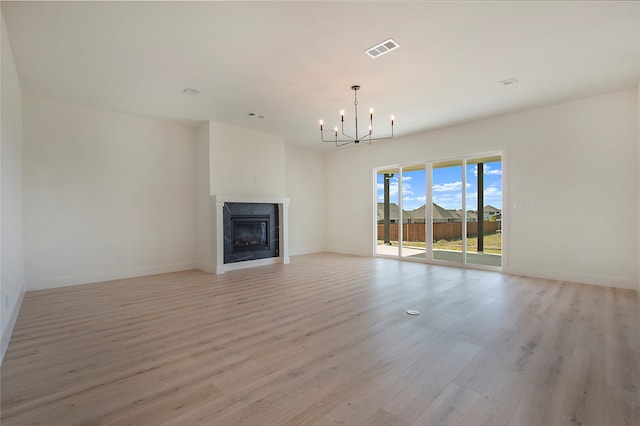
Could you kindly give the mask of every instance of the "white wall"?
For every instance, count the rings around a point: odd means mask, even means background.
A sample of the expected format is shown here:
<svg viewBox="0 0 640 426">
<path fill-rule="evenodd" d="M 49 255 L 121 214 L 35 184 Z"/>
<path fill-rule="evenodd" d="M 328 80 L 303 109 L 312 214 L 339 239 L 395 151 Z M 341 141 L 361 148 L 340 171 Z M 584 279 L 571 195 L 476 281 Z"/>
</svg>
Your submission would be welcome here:
<svg viewBox="0 0 640 426">
<path fill-rule="evenodd" d="M 285 186 L 284 142 L 283 137 L 216 122 L 210 122 L 211 176 L 211 195 L 234 195 L 283 197 Z"/>
<path fill-rule="evenodd" d="M 319 252 L 326 250 L 326 236 L 327 226 L 325 218 L 326 199 L 325 182 L 325 154 L 321 152 L 288 144 L 285 149 L 285 171 L 286 195 L 291 201 L 289 212 L 289 246 L 291 255 L 298 255 Z"/>
<path fill-rule="evenodd" d="M 1 126 L 0 157 L 0 275 L 0 291 L 1 345 L 0 360 L 4 357 L 21 303 L 24 292 L 23 210 L 22 185 L 22 95 L 13 57 L 6 30 L 4 19 L 0 14 L 0 31 L 1 35 L 0 92 L 1 103 L 0 108 Z"/>
<path fill-rule="evenodd" d="M 24 134 L 24 213 L 25 279 L 29 290 L 143 275 L 194 268 L 196 261 L 196 128 L 181 124 L 154 120 L 26 96 L 23 100 Z"/>
<path fill-rule="evenodd" d="M 328 245 L 333 251 L 365 255 L 373 254 L 374 220 L 374 196 L 373 167 L 409 163 L 421 160 L 438 160 L 502 149 L 505 154 L 505 189 L 510 201 L 505 213 L 505 234 L 509 256 L 504 272 L 636 289 L 638 278 L 638 238 L 628 238 L 638 234 L 639 184 L 638 177 L 638 90 L 627 90 L 598 97 L 517 113 L 372 145 L 352 146 L 329 153 L 327 157 L 327 193 Z M 580 256 L 587 256 L 588 266 L 580 266 Z"/>
<path fill-rule="evenodd" d="M 210 195 L 211 170 L 210 163 L 210 143 L 209 122 L 205 122 L 200 125 L 197 130 L 196 145 L 196 158 L 197 182 L 196 186 L 197 208 L 197 245 L 196 249 L 197 267 L 202 270 L 211 273 L 215 271 L 215 260 L 213 257 L 213 246 L 212 221 Z"/>
</svg>

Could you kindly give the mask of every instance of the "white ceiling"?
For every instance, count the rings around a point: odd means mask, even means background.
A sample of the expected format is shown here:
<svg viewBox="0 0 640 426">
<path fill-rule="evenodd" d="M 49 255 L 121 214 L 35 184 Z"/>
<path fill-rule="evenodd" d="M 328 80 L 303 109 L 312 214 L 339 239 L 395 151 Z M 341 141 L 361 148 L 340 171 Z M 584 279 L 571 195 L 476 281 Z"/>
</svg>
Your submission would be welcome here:
<svg viewBox="0 0 640 426">
<path fill-rule="evenodd" d="M 358 95 L 363 116 L 373 106 L 375 129 L 386 130 L 390 114 L 396 115 L 395 135 L 404 135 L 472 120 L 637 86 L 640 78 L 640 3 L 634 2 L 218 2 L 1 2 L 23 93 L 155 118 L 192 121 L 214 120 L 281 135 L 289 142 L 319 148 L 324 147 L 319 141 L 319 118 L 333 127 L 341 108 L 347 110 L 346 125 L 352 124 L 353 95 L 351 84 L 363 86 Z M 376 59 L 369 58 L 363 50 L 389 38 L 399 42 L 400 48 Z M 516 76 L 520 83 L 505 87 L 497 81 Z M 196 98 L 181 93 L 186 87 L 202 91 Z M 246 117 L 248 111 L 264 115 L 264 119 Z"/>
</svg>

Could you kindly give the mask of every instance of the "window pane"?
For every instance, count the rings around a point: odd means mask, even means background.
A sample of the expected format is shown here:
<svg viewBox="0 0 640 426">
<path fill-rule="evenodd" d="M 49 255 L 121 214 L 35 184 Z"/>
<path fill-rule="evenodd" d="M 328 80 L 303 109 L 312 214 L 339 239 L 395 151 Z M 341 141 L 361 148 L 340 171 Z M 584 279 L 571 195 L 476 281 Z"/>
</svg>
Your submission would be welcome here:
<svg viewBox="0 0 640 426">
<path fill-rule="evenodd" d="M 401 253 L 402 257 L 425 258 L 426 245 L 425 242 L 425 212 L 426 190 L 426 172 L 424 166 L 403 168 L 402 172 L 402 199 L 403 215 L 402 248 Z"/>
<path fill-rule="evenodd" d="M 399 252 L 398 245 L 398 228 L 399 210 L 398 201 L 399 197 L 398 190 L 398 169 L 383 170 L 378 171 L 376 176 L 377 218 L 377 237 L 376 254 L 398 256 Z"/>
<path fill-rule="evenodd" d="M 462 210 L 462 161 L 457 161 L 442 163 L 433 164 L 432 181 L 432 196 L 433 200 L 432 207 L 433 222 L 432 226 L 433 234 L 433 259 L 461 263 L 462 259 L 462 223 L 464 216 Z"/>
<path fill-rule="evenodd" d="M 502 248 L 502 164 L 499 158 L 473 160 L 467 163 L 467 195 L 466 199 L 467 207 L 467 263 L 494 266 L 501 266 Z"/>
</svg>

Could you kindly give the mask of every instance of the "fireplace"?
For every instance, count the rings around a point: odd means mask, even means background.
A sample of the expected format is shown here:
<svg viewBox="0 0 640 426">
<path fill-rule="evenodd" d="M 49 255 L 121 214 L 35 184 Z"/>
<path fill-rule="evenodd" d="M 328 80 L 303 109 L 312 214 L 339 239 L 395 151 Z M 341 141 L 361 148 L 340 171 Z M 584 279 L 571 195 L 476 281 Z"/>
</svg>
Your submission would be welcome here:
<svg viewBox="0 0 640 426">
<path fill-rule="evenodd" d="M 217 274 L 222 274 L 229 271 L 251 267 L 268 265 L 277 263 L 288 264 L 290 260 L 288 249 L 288 209 L 290 202 L 288 198 L 264 196 L 224 195 L 215 195 L 211 197 L 213 228 L 213 264 L 211 269 Z"/>
<path fill-rule="evenodd" d="M 225 202 L 223 212 L 224 264 L 270 258 L 279 256 L 279 228 L 278 205 L 269 203 L 245 203 Z"/>
</svg>

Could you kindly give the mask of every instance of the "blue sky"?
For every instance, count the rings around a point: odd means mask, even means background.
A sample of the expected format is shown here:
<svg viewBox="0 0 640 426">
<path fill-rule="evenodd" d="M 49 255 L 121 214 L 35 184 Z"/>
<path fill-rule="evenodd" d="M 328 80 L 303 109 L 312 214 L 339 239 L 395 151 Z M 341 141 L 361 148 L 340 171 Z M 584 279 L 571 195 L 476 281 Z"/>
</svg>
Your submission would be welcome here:
<svg viewBox="0 0 640 426">
<path fill-rule="evenodd" d="M 462 205 L 462 166 L 433 168 L 433 201 L 445 209 L 460 209 Z M 419 171 L 403 172 L 403 205 L 405 210 L 413 210 L 425 204 L 426 194 L 425 170 L 417 170 Z M 502 209 L 502 166 L 501 162 L 484 163 L 484 205 L 490 205 Z M 467 165 L 467 210 L 473 210 L 477 209 L 477 168 L 475 164 Z M 398 178 L 396 174 L 390 181 L 390 195 L 392 203 L 398 203 Z M 377 174 L 377 193 L 379 202 L 383 202 L 383 175 Z"/>
</svg>

